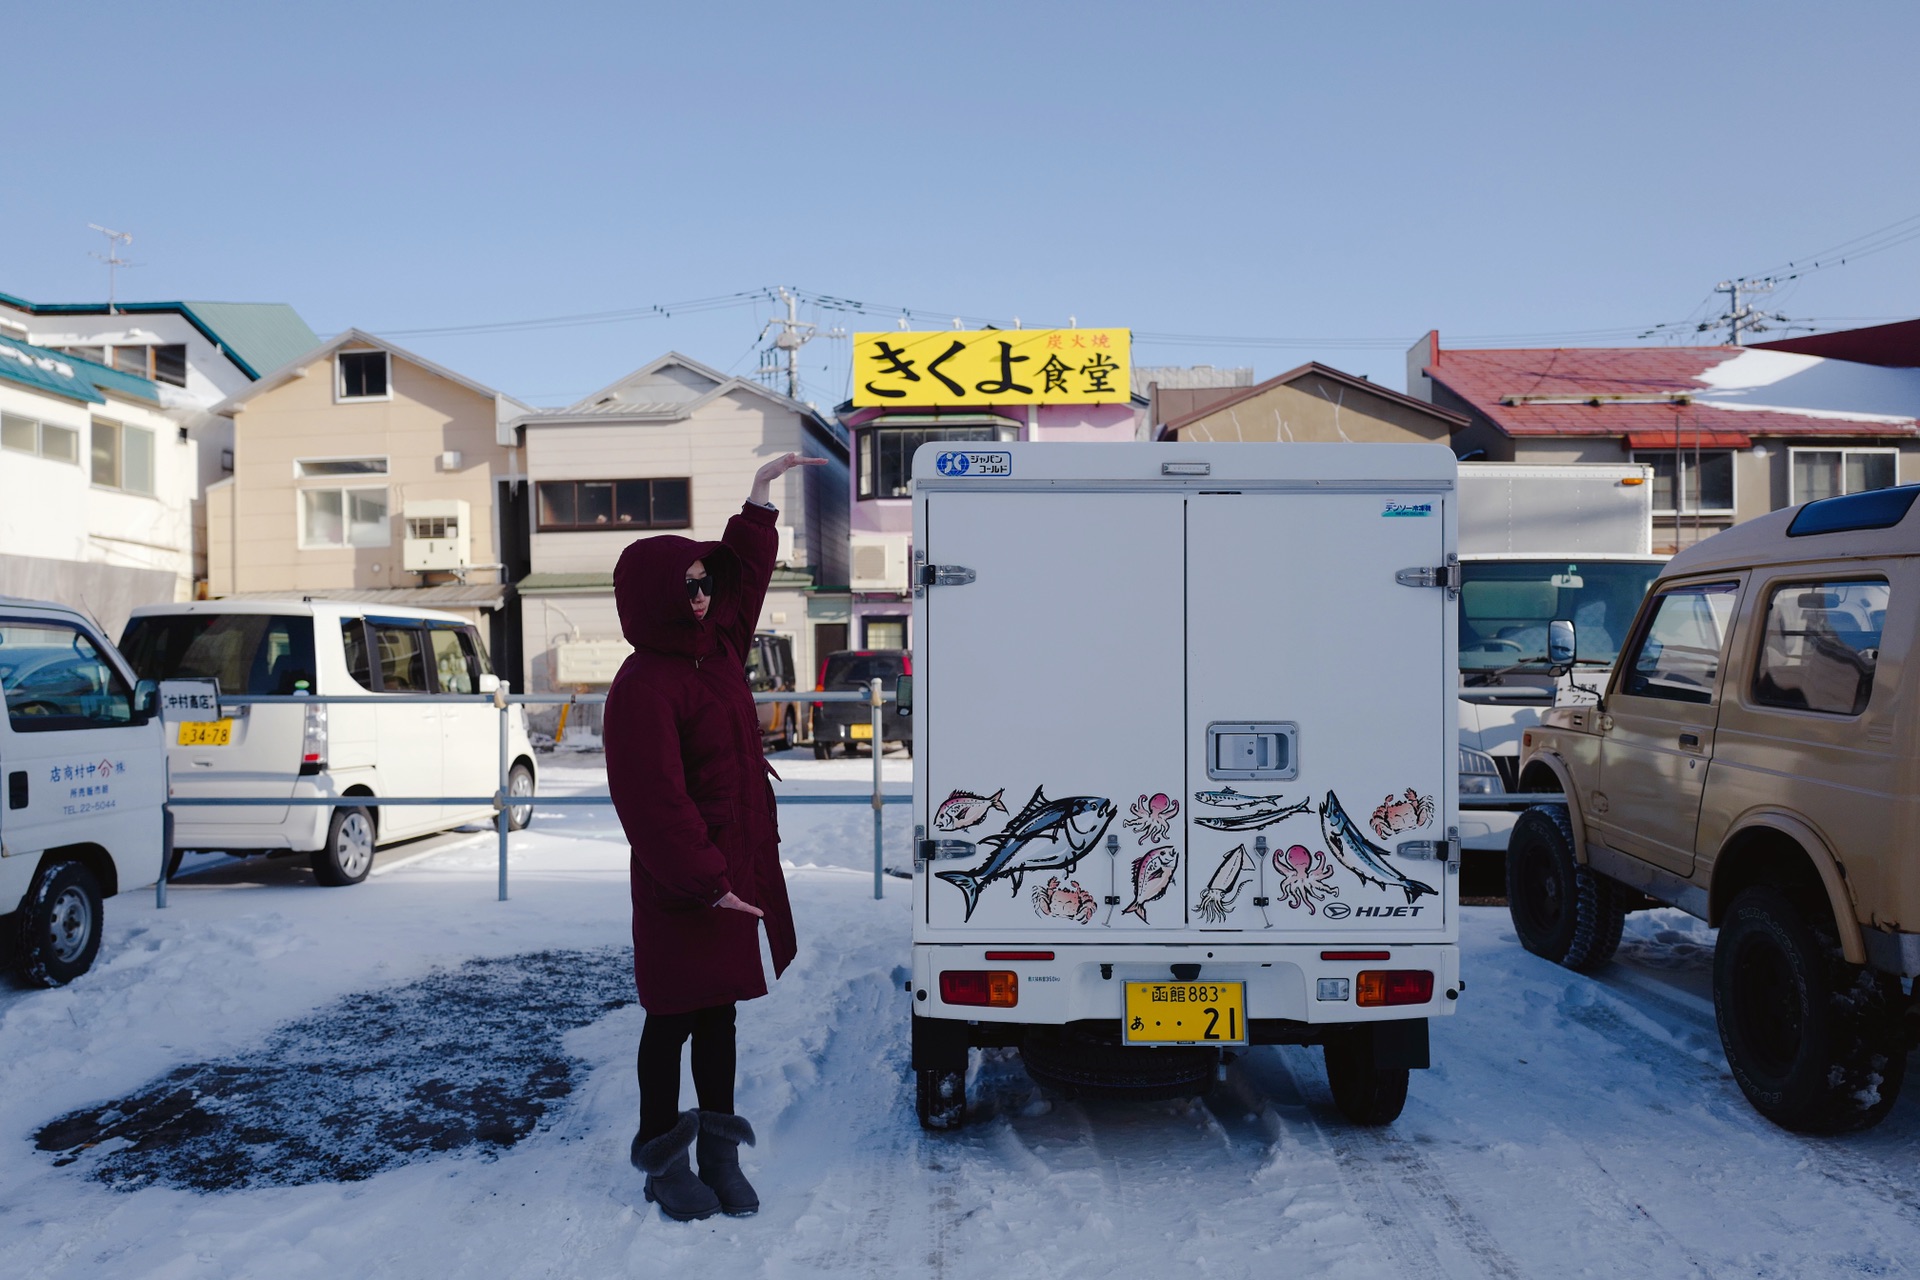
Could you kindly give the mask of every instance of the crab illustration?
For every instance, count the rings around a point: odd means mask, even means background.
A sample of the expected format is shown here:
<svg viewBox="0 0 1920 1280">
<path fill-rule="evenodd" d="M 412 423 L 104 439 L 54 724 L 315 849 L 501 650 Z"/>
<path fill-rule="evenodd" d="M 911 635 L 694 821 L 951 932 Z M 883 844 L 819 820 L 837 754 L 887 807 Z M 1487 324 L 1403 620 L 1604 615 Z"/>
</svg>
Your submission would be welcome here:
<svg viewBox="0 0 1920 1280">
<path fill-rule="evenodd" d="M 1387 796 L 1371 815 L 1370 824 L 1376 836 L 1383 840 L 1388 839 L 1396 833 L 1427 825 L 1432 819 L 1435 806 L 1431 797 L 1423 797 L 1410 787 L 1402 797 Z"/>
<path fill-rule="evenodd" d="M 1276 850 L 1271 858 L 1280 878 L 1277 895 L 1295 909 L 1305 906 L 1311 914 L 1317 914 L 1316 901 L 1339 896 L 1338 888 L 1330 883 L 1334 873 L 1334 866 L 1325 853 L 1310 850 L 1304 846 L 1294 845 L 1284 850 Z"/>
<path fill-rule="evenodd" d="M 1180 803 L 1163 793 L 1156 793 L 1151 796 L 1143 795 L 1129 807 L 1132 817 L 1125 820 L 1124 827 L 1139 832 L 1139 844 L 1158 843 L 1166 839 L 1173 821 L 1180 811 Z"/>
<path fill-rule="evenodd" d="M 1058 877 L 1051 877 L 1045 885 L 1036 887 L 1031 894 L 1036 913 L 1043 918 L 1054 917 L 1075 920 L 1082 924 L 1090 922 L 1095 912 L 1096 902 L 1094 895 L 1084 889 L 1078 881 L 1070 881 L 1064 887 Z"/>
</svg>

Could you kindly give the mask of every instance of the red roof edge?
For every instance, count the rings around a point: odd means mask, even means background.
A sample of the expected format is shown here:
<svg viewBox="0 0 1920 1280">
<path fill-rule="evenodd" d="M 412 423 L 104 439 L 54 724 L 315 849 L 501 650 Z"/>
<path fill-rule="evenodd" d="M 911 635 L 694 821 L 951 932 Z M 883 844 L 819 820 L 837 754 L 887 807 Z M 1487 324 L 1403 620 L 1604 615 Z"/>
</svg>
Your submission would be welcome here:
<svg viewBox="0 0 1920 1280">
<path fill-rule="evenodd" d="M 1854 329 L 1753 344 L 1757 348 L 1795 353 L 1887 367 L 1920 367 L 1920 319 L 1916 319 Z"/>
</svg>

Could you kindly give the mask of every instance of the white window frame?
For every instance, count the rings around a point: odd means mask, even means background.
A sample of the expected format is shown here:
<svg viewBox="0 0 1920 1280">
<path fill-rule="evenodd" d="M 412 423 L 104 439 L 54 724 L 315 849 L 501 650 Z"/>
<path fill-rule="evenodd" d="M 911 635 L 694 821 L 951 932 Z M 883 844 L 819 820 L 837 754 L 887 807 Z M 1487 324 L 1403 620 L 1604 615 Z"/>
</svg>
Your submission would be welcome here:
<svg viewBox="0 0 1920 1280">
<path fill-rule="evenodd" d="M 332 362 L 334 379 L 334 397 L 336 403 L 367 403 L 391 401 L 393 397 L 393 374 L 391 353 L 382 348 L 354 348 L 337 351 Z M 386 363 L 386 392 L 377 396 L 350 396 L 345 392 L 344 371 L 341 358 L 350 355 L 373 355 L 380 355 Z"/>
<path fill-rule="evenodd" d="M 391 474 L 390 456 L 380 455 L 337 455 L 296 458 L 292 463 L 293 477 L 297 482 L 322 481 L 337 487 L 340 483 L 361 477 L 387 476 Z M 356 473 L 309 475 L 302 469 L 313 464 L 324 464 L 334 462 L 375 462 L 379 464 L 378 470 Z"/>
<path fill-rule="evenodd" d="M 1651 514 L 1656 517 L 1686 518 L 1698 515 L 1702 517 L 1737 516 L 1739 504 L 1739 471 L 1738 460 L 1741 450 L 1722 448 L 1709 448 L 1697 451 L 1701 457 L 1713 454 L 1726 454 L 1732 459 L 1730 505 L 1723 507 L 1678 508 L 1654 509 Z M 1650 455 L 1676 456 L 1675 499 L 1677 503 L 1685 503 L 1684 480 L 1679 454 L 1690 460 L 1696 451 L 1684 448 L 1679 450 L 1667 449 L 1632 449 L 1629 461 L 1651 465 Z"/>
<path fill-rule="evenodd" d="M 151 499 L 158 498 L 160 461 L 158 447 L 159 434 L 152 429 L 110 419 L 92 418 L 85 444 L 86 468 L 90 485 L 97 489 Z M 125 483 L 126 457 L 125 437 L 127 432 L 138 432 L 148 437 L 149 489 L 128 488 Z M 116 443 L 116 483 L 104 483 L 94 474 L 93 457 L 94 436 L 103 426 L 119 433 Z"/>
<path fill-rule="evenodd" d="M 308 484 L 297 489 L 294 510 L 296 525 L 296 545 L 299 550 L 344 551 L 391 547 L 393 508 L 390 485 Z M 342 541 L 335 543 L 309 541 L 305 519 L 305 500 L 307 495 L 321 492 L 336 492 L 341 495 Z M 349 514 L 348 494 L 376 491 L 382 493 L 387 509 L 387 517 L 382 526 L 383 538 L 378 542 L 354 543 L 349 535 L 352 524 Z"/>
<path fill-rule="evenodd" d="M 1894 459 L 1894 485 L 1900 484 L 1900 449 L 1892 446 L 1833 446 L 1790 446 L 1788 452 L 1789 505 L 1799 505 L 1804 499 L 1798 494 L 1795 461 L 1798 455 L 1804 453 L 1836 453 L 1841 455 L 1840 480 L 1844 486 L 1846 474 L 1846 456 L 1850 454 L 1877 454 L 1892 455 Z M 1850 492 L 1842 488 L 1840 495 Z"/>
</svg>

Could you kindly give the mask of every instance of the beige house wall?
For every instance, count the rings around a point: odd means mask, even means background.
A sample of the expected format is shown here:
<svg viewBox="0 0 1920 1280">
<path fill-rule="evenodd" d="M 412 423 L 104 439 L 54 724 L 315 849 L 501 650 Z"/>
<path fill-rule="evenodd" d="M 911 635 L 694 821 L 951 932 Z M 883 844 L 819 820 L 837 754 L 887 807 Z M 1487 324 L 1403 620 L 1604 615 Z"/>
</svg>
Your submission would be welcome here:
<svg viewBox="0 0 1920 1280">
<path fill-rule="evenodd" d="M 212 593 L 416 587 L 429 579 L 401 568 L 404 504 L 427 499 L 460 499 L 471 504 L 470 555 L 475 566 L 497 562 L 493 479 L 511 472 L 514 451 L 497 444 L 494 400 L 396 356 L 390 356 L 390 399 L 337 402 L 332 355 L 307 366 L 301 374 L 243 404 L 235 413 L 234 475 L 224 497 L 209 503 L 208 556 Z M 302 548 L 299 523 L 300 490 L 331 487 L 385 487 L 388 496 L 389 542 L 385 547 Z M 296 459 L 386 456 L 390 471 L 386 477 L 299 479 L 295 474 Z M 499 582 L 498 569 L 470 571 L 469 583 Z M 458 467 L 443 469 L 441 457 L 447 450 L 460 454 Z"/>
<path fill-rule="evenodd" d="M 1273 441 L 1320 442 L 1449 443 L 1447 425 L 1417 408 L 1359 390 L 1348 384 L 1306 373 L 1293 382 L 1277 386 L 1180 427 L 1179 438 L 1184 441 Z"/>
</svg>

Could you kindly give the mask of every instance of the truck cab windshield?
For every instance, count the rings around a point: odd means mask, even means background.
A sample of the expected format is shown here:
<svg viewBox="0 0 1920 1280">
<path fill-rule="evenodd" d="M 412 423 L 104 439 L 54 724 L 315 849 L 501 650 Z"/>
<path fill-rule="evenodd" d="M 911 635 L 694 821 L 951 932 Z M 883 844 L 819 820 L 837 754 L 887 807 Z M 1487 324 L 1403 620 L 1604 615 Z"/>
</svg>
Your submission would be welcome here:
<svg viewBox="0 0 1920 1280">
<path fill-rule="evenodd" d="M 1656 562 L 1572 562 L 1562 559 L 1478 561 L 1465 562 L 1459 606 L 1459 661 L 1463 675 L 1547 666 L 1547 624 L 1556 619 L 1572 620 L 1576 629 L 1579 666 L 1610 666 L 1615 660 L 1646 591 L 1662 566 Z"/>
</svg>

